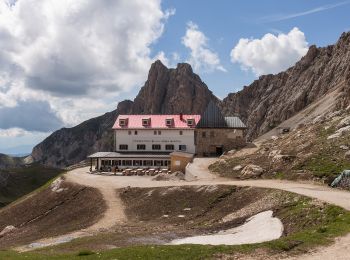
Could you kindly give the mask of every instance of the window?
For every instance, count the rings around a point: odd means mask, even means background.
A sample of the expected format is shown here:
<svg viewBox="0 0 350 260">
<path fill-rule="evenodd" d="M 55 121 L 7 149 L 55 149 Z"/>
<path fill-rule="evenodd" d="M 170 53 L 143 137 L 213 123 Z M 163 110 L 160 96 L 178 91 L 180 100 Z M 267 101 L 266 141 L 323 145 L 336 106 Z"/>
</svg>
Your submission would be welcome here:
<svg viewBox="0 0 350 260">
<path fill-rule="evenodd" d="M 165 144 L 165 149 L 168 150 L 174 150 L 174 145 L 172 144 L 167 144 L 166 146 Z"/>
<path fill-rule="evenodd" d="M 132 166 L 132 160 L 122 160 L 122 166 Z"/>
<path fill-rule="evenodd" d="M 132 133 L 133 132 L 129 130 L 128 133 L 128 135 L 131 135 Z"/>
<path fill-rule="evenodd" d="M 133 162 L 133 166 L 142 166 L 142 160 L 134 160 Z"/>
<path fill-rule="evenodd" d="M 171 161 L 167 160 L 165 161 L 164 162 L 164 166 L 170 166 L 171 165 Z"/>
<path fill-rule="evenodd" d="M 215 135 L 214 131 L 210 131 L 210 136 L 211 138 L 215 137 Z"/>
<path fill-rule="evenodd" d="M 154 160 L 154 166 L 163 166 L 163 161 L 161 160 Z"/>
<path fill-rule="evenodd" d="M 127 119 L 119 119 L 119 125 L 122 126 L 126 126 L 127 124 Z"/>
<path fill-rule="evenodd" d="M 154 134 L 155 135 L 157 135 L 157 131 L 155 129 Z"/>
<path fill-rule="evenodd" d="M 152 146 L 152 150 L 161 150 L 161 145 L 159 144 L 153 144 Z"/>
<path fill-rule="evenodd" d="M 183 135 L 183 131 L 181 129 L 179 132 L 179 135 Z"/>
<path fill-rule="evenodd" d="M 167 126 L 169 127 L 173 125 L 173 119 L 171 118 L 167 119 L 166 120 L 166 126 Z"/>
<path fill-rule="evenodd" d="M 137 146 L 137 150 L 145 150 L 146 149 L 146 145 L 144 144 L 138 144 Z"/>
<path fill-rule="evenodd" d="M 121 161 L 119 160 L 113 160 L 112 163 L 113 166 L 120 166 L 121 165 Z"/>
<path fill-rule="evenodd" d="M 202 138 L 206 138 L 206 132 L 202 132 Z"/>
<path fill-rule="evenodd" d="M 124 144 L 120 144 L 119 147 L 120 150 L 128 150 L 128 145 Z"/>
<path fill-rule="evenodd" d="M 186 151 L 187 148 L 186 145 L 179 145 L 179 150 L 182 151 Z"/>
<path fill-rule="evenodd" d="M 153 166 L 153 161 L 151 160 L 144 160 L 143 162 L 143 166 Z"/>
<path fill-rule="evenodd" d="M 159 129 L 158 131 L 158 135 L 161 135 L 161 131 Z"/>
<path fill-rule="evenodd" d="M 187 125 L 190 126 L 194 126 L 194 119 L 187 119 Z"/>
<path fill-rule="evenodd" d="M 149 126 L 150 124 L 150 118 L 145 118 L 147 119 L 142 119 L 142 125 L 145 126 Z"/>
<path fill-rule="evenodd" d="M 135 135 L 138 135 L 138 131 L 136 129 L 134 132 Z"/>
</svg>

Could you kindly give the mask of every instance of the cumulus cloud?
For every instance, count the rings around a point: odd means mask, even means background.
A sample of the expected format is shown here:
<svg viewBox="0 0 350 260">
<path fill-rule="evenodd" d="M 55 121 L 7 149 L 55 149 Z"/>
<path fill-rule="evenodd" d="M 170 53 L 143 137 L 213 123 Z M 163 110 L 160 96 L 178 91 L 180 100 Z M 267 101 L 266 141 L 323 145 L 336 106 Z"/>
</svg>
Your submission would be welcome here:
<svg viewBox="0 0 350 260">
<path fill-rule="evenodd" d="M 13 62 L 24 71 L 27 87 L 47 91 L 55 95 L 84 95 L 92 92 L 97 88 L 108 91 L 128 88 L 140 82 L 151 60 L 149 46 L 162 35 L 163 25 L 162 21 L 171 15 L 174 11 L 166 12 L 161 11 L 159 1 L 130 1 L 126 0 L 116 1 L 49 0 L 45 1 L 25 0 L 20 0 L 11 6 L 2 2 L 0 20 L 0 33 L 5 36 L 2 40 L 3 49 L 1 53 L 8 56 L 7 60 Z"/>
<path fill-rule="evenodd" d="M 111 108 L 119 94 L 143 83 L 146 77 L 150 65 L 156 57 L 151 56 L 151 47 L 159 38 L 162 34 L 166 20 L 175 13 L 174 9 L 163 11 L 160 0 L 120 0 L 116 1 L 102 0 L 97 1 L 89 0 L 48 0 L 44 1 L 28 0 L 0 0 L 0 128 L 6 127 L 11 128 L 17 127 L 32 131 L 46 131 L 62 125 L 62 120 L 65 125 L 71 125 L 88 118 L 98 111 Z M 44 108 L 45 105 L 48 113 L 30 114 L 25 110 Z M 14 118 L 21 118 L 21 120 L 11 119 L 6 113 L 10 112 Z M 40 117 L 48 117 L 44 123 Z M 38 107 L 34 108 L 34 102 L 38 102 Z M 28 120 L 20 114 L 28 115 Z M 36 129 L 32 124 L 37 124 Z"/>
<path fill-rule="evenodd" d="M 3 137 L 7 138 L 8 137 L 17 137 L 26 136 L 24 135 L 29 134 L 29 132 L 24 130 L 24 129 L 19 128 L 15 128 L 3 129 L 0 128 L 0 138 Z"/>
<path fill-rule="evenodd" d="M 308 50 L 308 45 L 304 33 L 295 27 L 287 34 L 280 33 L 277 36 L 270 33 L 266 34 L 260 39 L 248 39 L 244 38 L 239 40 L 238 44 L 231 50 L 231 61 L 234 63 L 239 63 L 244 70 L 252 70 L 257 75 L 276 73 L 286 69 L 291 66 L 303 56 L 305 55 Z"/>
<path fill-rule="evenodd" d="M 190 57 L 188 61 L 194 68 L 195 70 L 199 71 L 201 70 L 209 72 L 214 70 L 227 71 L 221 64 L 218 54 L 208 48 L 208 39 L 203 32 L 200 31 L 198 26 L 192 22 L 187 23 L 187 27 L 185 35 L 182 39 L 182 44 L 190 49 Z"/>
</svg>

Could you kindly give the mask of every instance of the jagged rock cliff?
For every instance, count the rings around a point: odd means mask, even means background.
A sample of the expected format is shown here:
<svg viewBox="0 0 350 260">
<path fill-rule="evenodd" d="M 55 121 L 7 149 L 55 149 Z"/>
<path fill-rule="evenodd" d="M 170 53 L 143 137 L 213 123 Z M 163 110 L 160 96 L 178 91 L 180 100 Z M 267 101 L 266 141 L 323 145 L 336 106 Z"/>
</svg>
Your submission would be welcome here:
<svg viewBox="0 0 350 260">
<path fill-rule="evenodd" d="M 41 143 L 34 147 L 32 154 L 33 160 L 44 164 L 56 167 L 64 167 L 76 163 L 85 159 L 87 155 L 98 151 L 113 151 L 113 135 L 111 129 L 119 113 L 120 114 L 163 114 L 186 113 L 202 113 L 211 99 L 215 102 L 220 102 L 212 93 L 198 75 L 194 74 L 190 65 L 181 63 L 174 69 L 169 69 L 163 65 L 160 61 L 156 61 L 151 67 L 149 73 L 148 78 L 145 84 L 141 89 L 134 101 L 127 100 L 119 103 L 117 109 L 101 116 L 86 121 L 72 128 L 63 128 L 55 132 L 47 138 Z"/>
<path fill-rule="evenodd" d="M 223 100 L 222 107 L 225 114 L 239 114 L 248 127 L 247 136 L 252 139 L 266 132 L 303 109 L 307 106 L 315 101 L 328 92 L 337 89 L 342 92 L 337 105 L 343 107 L 348 105 L 350 98 L 350 32 L 343 34 L 335 45 L 331 45 L 323 48 L 318 48 L 315 46 L 311 46 L 307 54 L 298 62 L 292 67 L 285 71 L 275 75 L 265 75 L 256 80 L 250 85 L 245 87 L 239 92 L 230 94 Z"/>
<path fill-rule="evenodd" d="M 134 101 L 132 112 L 144 114 L 147 113 L 157 114 L 190 113 L 202 113 L 211 99 L 218 103 L 218 100 L 201 80 L 199 76 L 193 73 L 191 66 L 189 64 L 183 63 L 178 64 L 177 69 L 167 69 L 160 61 L 156 61 L 151 67 L 148 77 L 148 79 L 143 87 Z"/>
</svg>

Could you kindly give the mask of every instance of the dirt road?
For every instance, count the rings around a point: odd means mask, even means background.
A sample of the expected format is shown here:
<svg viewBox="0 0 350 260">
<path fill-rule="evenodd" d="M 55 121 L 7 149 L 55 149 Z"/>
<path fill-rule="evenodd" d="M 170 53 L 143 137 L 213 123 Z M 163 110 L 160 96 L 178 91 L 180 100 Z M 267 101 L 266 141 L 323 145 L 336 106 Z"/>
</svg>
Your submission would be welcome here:
<svg viewBox="0 0 350 260">
<path fill-rule="evenodd" d="M 133 187 L 156 187 L 177 186 L 200 185 L 227 185 L 248 186 L 278 189 L 296 193 L 314 198 L 343 207 L 350 211 L 350 192 L 332 189 L 324 186 L 308 183 L 299 183 L 287 181 L 275 180 L 253 180 L 235 181 L 218 177 L 212 174 L 206 169 L 197 166 L 192 168 L 193 172 L 196 176 L 195 180 L 191 181 L 152 181 L 153 177 L 145 176 L 123 176 L 105 175 L 89 174 L 88 167 L 76 169 L 71 171 L 66 174 L 67 181 L 74 182 L 83 185 L 98 188 L 102 193 L 107 203 L 108 208 L 101 220 L 86 230 L 78 231 L 64 236 L 38 241 L 40 247 L 66 242 L 77 237 L 92 235 L 100 230 L 107 229 L 124 221 L 125 217 L 122 203 L 115 191 L 116 189 L 130 186 Z M 350 235 L 340 238 L 330 247 L 317 249 L 314 253 L 298 257 L 298 259 L 348 259 L 348 253 L 350 249 Z M 26 247 L 29 251 L 32 247 Z"/>
</svg>

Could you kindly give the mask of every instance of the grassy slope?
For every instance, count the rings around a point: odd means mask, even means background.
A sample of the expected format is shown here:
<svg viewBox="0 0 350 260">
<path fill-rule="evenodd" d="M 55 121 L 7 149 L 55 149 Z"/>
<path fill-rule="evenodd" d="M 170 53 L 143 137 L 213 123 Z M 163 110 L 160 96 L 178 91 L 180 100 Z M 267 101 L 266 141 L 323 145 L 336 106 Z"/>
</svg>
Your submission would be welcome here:
<svg viewBox="0 0 350 260">
<path fill-rule="evenodd" d="M 9 177 L 8 177 L 6 185 L 0 186 L 0 208 L 35 190 L 54 178 L 63 172 L 62 170 L 58 169 L 50 168 L 46 167 L 36 164 L 30 166 L 21 168 L 17 168 L 5 170 L 0 170 L 3 174 L 7 173 Z"/>
<path fill-rule="evenodd" d="M 277 141 L 269 140 L 263 144 L 261 149 L 254 154 L 242 157 L 234 157 L 225 159 L 225 162 L 219 161 L 211 165 L 209 169 L 213 172 L 225 177 L 232 178 L 236 178 L 240 176 L 240 171 L 234 171 L 233 168 L 238 165 L 256 164 L 262 167 L 265 171 L 262 177 L 267 178 L 289 179 L 293 180 L 300 179 L 307 179 L 318 180 L 322 182 L 329 183 L 345 169 L 350 169 L 350 159 L 345 157 L 346 150 L 342 149 L 341 146 L 346 146 L 350 147 L 350 134 L 345 134 L 339 138 L 331 139 L 326 139 L 337 130 L 336 126 L 341 119 L 325 124 L 312 125 L 303 127 L 286 135 L 281 135 Z M 293 155 L 297 158 L 288 162 L 275 161 L 269 155 L 270 151 L 282 150 L 282 154 Z M 303 172 L 303 174 L 295 174 L 298 172 Z"/>
<path fill-rule="evenodd" d="M 200 259 L 215 258 L 219 255 L 235 255 L 241 256 L 247 254 L 255 254 L 255 249 L 262 249 L 265 253 L 270 255 L 282 253 L 295 254 L 301 253 L 321 245 L 326 245 L 332 242 L 335 237 L 343 235 L 350 232 L 350 213 L 336 206 L 331 205 L 327 205 L 320 210 L 313 200 L 305 198 L 297 202 L 293 202 L 287 207 L 282 208 L 276 213 L 279 218 L 294 218 L 299 220 L 296 225 L 296 232 L 291 232 L 289 235 L 273 241 L 258 244 L 235 246 L 217 246 L 195 245 L 163 246 L 154 246 L 150 245 L 120 248 L 98 252 L 94 252 L 87 250 L 83 250 L 84 240 L 94 239 L 93 237 L 74 240 L 70 243 L 49 248 L 41 249 L 32 253 L 24 253 L 20 254 L 10 251 L 0 251 L 0 259 L 48 259 L 80 259 L 84 258 L 91 259 L 124 259 Z M 63 247 L 76 244 L 78 248 L 75 252 L 66 254 L 61 254 Z"/>
</svg>

